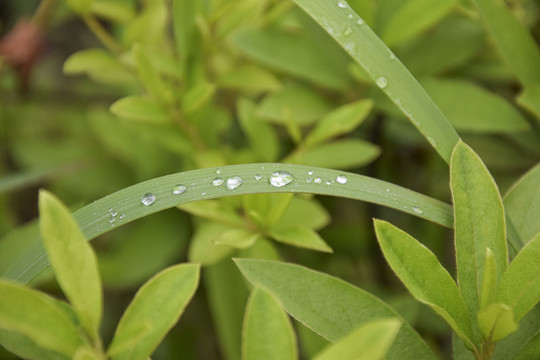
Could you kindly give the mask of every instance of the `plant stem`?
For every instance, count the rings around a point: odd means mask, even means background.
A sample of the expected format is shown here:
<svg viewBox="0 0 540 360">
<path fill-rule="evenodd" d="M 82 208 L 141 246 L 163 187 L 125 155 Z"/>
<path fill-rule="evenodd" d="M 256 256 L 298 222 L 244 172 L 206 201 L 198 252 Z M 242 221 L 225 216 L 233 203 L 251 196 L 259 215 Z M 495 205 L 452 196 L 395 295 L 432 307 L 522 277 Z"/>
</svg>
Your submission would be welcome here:
<svg viewBox="0 0 540 360">
<path fill-rule="evenodd" d="M 90 29 L 99 39 L 103 44 L 106 47 L 113 53 L 117 55 L 123 52 L 124 50 L 123 46 L 116 41 L 107 31 L 97 19 L 93 15 L 89 14 L 85 14 L 82 18 L 87 25 Z"/>
<path fill-rule="evenodd" d="M 38 27 L 43 28 L 47 25 L 48 21 L 49 21 L 51 12 L 55 4 L 56 0 L 42 0 L 38 8 L 34 14 L 32 18 L 32 22 L 35 23 Z"/>
</svg>

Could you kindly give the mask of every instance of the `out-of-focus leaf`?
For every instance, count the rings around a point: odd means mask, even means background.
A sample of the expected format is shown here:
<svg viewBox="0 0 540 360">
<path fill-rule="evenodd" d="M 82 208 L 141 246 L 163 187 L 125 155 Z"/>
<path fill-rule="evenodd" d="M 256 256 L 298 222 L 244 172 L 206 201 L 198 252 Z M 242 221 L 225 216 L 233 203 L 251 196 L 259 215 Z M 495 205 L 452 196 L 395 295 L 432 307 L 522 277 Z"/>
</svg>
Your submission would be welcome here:
<svg viewBox="0 0 540 360">
<path fill-rule="evenodd" d="M 387 319 L 379 319 L 363 324 L 336 343 L 328 346 L 323 351 L 314 358 L 314 360 L 336 360 L 334 359 L 347 360 L 365 359 L 376 360 L 383 360 L 398 332 L 402 322 L 396 318 L 389 318 Z"/>
<path fill-rule="evenodd" d="M 384 255 L 390 266 L 408 289 L 419 301 L 428 305 L 436 312 L 447 321 L 452 328 L 466 343 L 469 348 L 474 347 L 470 321 L 464 301 L 456 284 L 448 272 L 443 267 L 432 252 L 411 236 L 387 222 L 375 219 L 375 228 L 378 240 Z"/>
<path fill-rule="evenodd" d="M 295 335 L 290 321 L 287 315 L 281 308 L 279 304 L 272 295 L 261 289 L 256 288 L 252 291 L 245 313 L 242 335 L 242 360 L 269 360 L 273 359 L 294 360 L 298 358 Z"/>
<path fill-rule="evenodd" d="M 259 237 L 260 239 L 260 235 L 256 233 L 242 229 L 231 229 L 222 233 L 213 240 L 216 245 L 226 245 L 231 246 L 235 248 L 244 249 L 252 246 Z"/>
<path fill-rule="evenodd" d="M 220 87 L 243 90 L 257 92 L 278 90 L 281 86 L 280 81 L 276 78 L 274 74 L 257 66 L 250 65 L 246 65 L 222 75 L 217 79 L 217 83 Z"/>
<path fill-rule="evenodd" d="M 135 14 L 135 11 L 133 3 L 124 1 L 98 0 L 93 0 L 91 7 L 91 12 L 101 17 L 120 23 L 124 23 L 134 18 Z"/>
<path fill-rule="evenodd" d="M 307 125 L 314 122 L 332 109 L 331 105 L 321 96 L 312 90 L 306 87 L 298 85 L 291 85 L 278 90 L 266 96 L 258 105 L 256 111 L 257 115 L 276 123 L 285 125 L 289 118 L 299 125 Z"/>
<path fill-rule="evenodd" d="M 170 101 L 171 95 L 168 91 L 165 84 L 156 68 L 150 59 L 152 56 L 149 49 L 138 43 L 133 46 L 133 53 L 140 81 L 144 84 L 148 92 L 157 102 L 166 103 Z"/>
<path fill-rule="evenodd" d="M 270 235 L 276 240 L 284 243 L 290 245 L 329 253 L 333 252 L 331 248 L 315 231 L 308 228 L 294 227 L 296 228 L 274 228 L 270 230 Z"/>
<path fill-rule="evenodd" d="M 521 131 L 529 129 L 530 127 L 526 119 L 512 106 L 501 97 L 479 87 L 465 81 L 455 80 L 429 79 L 421 82 L 422 84 L 451 122 L 456 128 L 465 131 L 487 133 L 485 132 L 498 133 L 504 133 Z"/>
<path fill-rule="evenodd" d="M 296 265 L 272 261 L 248 259 L 237 259 L 236 263 L 246 278 L 256 286 L 266 290 L 277 298 L 288 313 L 320 335 L 334 343 L 361 325 L 374 320 L 391 317 L 399 317 L 395 311 L 374 296 L 339 279 Z M 400 329 L 387 355 L 388 360 L 415 358 L 415 359 L 437 359 L 422 338 L 405 322 Z"/>
<path fill-rule="evenodd" d="M 302 34 L 292 34 L 273 29 L 250 29 L 235 33 L 232 40 L 236 47 L 259 62 L 273 68 L 308 80 L 320 85 L 335 89 L 342 89 L 347 87 L 349 82 L 346 69 L 336 66 L 329 55 L 321 54 L 312 40 Z"/>
<path fill-rule="evenodd" d="M 199 278 L 199 265 L 191 264 L 180 264 L 166 269 L 157 274 L 141 287 L 121 318 L 110 346 L 108 352 L 112 359 L 144 359 L 150 356 L 169 330 L 178 320 L 197 289 Z"/>
<path fill-rule="evenodd" d="M 273 242 L 266 239 L 261 238 L 256 241 L 254 245 L 246 249 L 240 250 L 238 253 L 238 257 L 245 258 L 253 258 L 271 260 L 281 260 L 281 257 L 278 251 Z"/>
<path fill-rule="evenodd" d="M 480 330 L 484 339 L 496 342 L 516 331 L 518 326 L 514 319 L 514 313 L 511 307 L 507 305 L 499 303 L 494 303 L 479 311 L 477 317 Z"/>
<path fill-rule="evenodd" d="M 307 199 L 296 196 L 292 198 L 290 203 L 283 213 L 281 217 L 274 226 L 276 228 L 290 228 L 296 226 L 318 230 L 329 224 L 331 219 L 329 214 L 325 207 L 324 207 L 314 199 Z"/>
<path fill-rule="evenodd" d="M 345 134 L 351 131 L 361 124 L 361 123 L 367 116 L 372 109 L 373 103 L 371 100 L 362 100 L 360 101 L 342 106 L 333 111 L 328 114 L 318 122 L 313 131 L 309 133 L 305 140 L 306 145 L 310 146 L 340 135 Z"/>
<path fill-rule="evenodd" d="M 156 124 L 166 124 L 171 122 L 170 118 L 160 105 L 153 98 L 138 96 L 130 96 L 119 99 L 111 105 L 110 111 L 117 116 L 125 119 Z"/>
<path fill-rule="evenodd" d="M 215 32 L 218 37 L 222 37 L 227 35 L 235 29 L 246 27 L 251 24 L 260 24 L 262 20 L 260 18 L 264 13 L 264 11 L 267 6 L 267 0 L 243 0 L 245 1 L 231 2 L 226 5 L 226 11 L 222 12 L 220 17 L 216 24 L 216 28 Z"/>
<path fill-rule="evenodd" d="M 98 265 L 96 256 L 68 209 L 54 195 L 42 189 L 39 194 L 40 233 L 57 280 L 64 293 L 76 311 L 88 335 L 93 339 L 97 338 L 103 310 L 101 280 L 98 269 Z"/>
<path fill-rule="evenodd" d="M 540 355 L 540 332 L 538 332 L 534 338 L 533 338 L 521 349 L 513 360 L 527 360 L 535 358 L 539 353 Z"/>
<path fill-rule="evenodd" d="M 176 42 L 176 46 L 184 71 L 187 70 L 188 60 L 192 53 L 195 40 L 197 35 L 195 21 L 197 6 L 199 2 L 198 0 L 174 0 L 172 3 L 173 29 Z"/>
<path fill-rule="evenodd" d="M 240 227 L 242 227 L 243 223 L 242 219 L 236 213 L 233 207 L 230 206 L 225 202 L 218 200 L 208 200 L 206 201 L 201 201 L 184 204 L 178 207 L 182 210 L 194 215 L 198 216 L 224 224 Z"/>
<path fill-rule="evenodd" d="M 69 360 L 70 358 L 63 354 L 51 350 L 47 350 L 38 346 L 38 345 L 27 337 L 20 333 L 0 329 L 0 345 L 4 347 L 7 350 L 23 359 L 38 360 Z"/>
<path fill-rule="evenodd" d="M 248 216 L 262 228 L 267 228 L 273 226 L 282 218 L 284 213 L 288 208 L 295 195 L 288 193 L 284 193 L 282 194 L 256 194 L 245 196 L 243 198 L 243 207 Z M 294 225 L 298 225 L 296 222 Z"/>
<path fill-rule="evenodd" d="M 517 101 L 521 106 L 529 111 L 536 116 L 536 120 L 540 122 L 540 84 L 534 84 L 526 87 L 523 91 L 517 98 Z"/>
<path fill-rule="evenodd" d="M 188 114 L 193 112 L 199 109 L 210 100 L 214 93 L 216 89 L 215 85 L 206 82 L 202 82 L 187 91 L 182 100 L 182 108 L 184 112 Z"/>
<path fill-rule="evenodd" d="M 122 39 L 123 43 L 129 46 L 133 45 L 135 42 L 146 45 L 146 46 L 157 47 L 163 43 L 165 30 L 168 24 L 168 11 L 166 2 L 163 0 L 152 0 L 154 1 L 145 2 L 142 9 L 137 16 L 127 23 L 122 34 Z"/>
<path fill-rule="evenodd" d="M 234 247 L 223 245 L 218 245 L 214 243 L 214 240 L 219 237 L 222 233 L 231 229 L 230 227 L 216 223 L 204 222 L 200 222 L 197 226 L 196 231 L 191 241 L 188 253 L 188 258 L 190 262 L 199 263 L 204 266 L 216 264 L 231 254 L 235 249 Z"/>
<path fill-rule="evenodd" d="M 78 14 L 85 14 L 89 12 L 92 6 L 92 4 L 94 0 L 67 0 L 68 5 L 72 10 Z"/>
<path fill-rule="evenodd" d="M 35 290 L 16 284 L 0 280 L 0 327 L 5 330 L 11 331 L 25 335 L 37 345 L 46 349 L 58 352 L 71 358 L 82 341 L 78 330 L 57 300 Z"/>
<path fill-rule="evenodd" d="M 106 84 L 136 84 L 134 75 L 123 65 L 115 58 L 103 49 L 85 49 L 72 54 L 65 62 L 63 68 L 63 73 L 71 75 L 86 74 L 95 81 Z"/>
</svg>

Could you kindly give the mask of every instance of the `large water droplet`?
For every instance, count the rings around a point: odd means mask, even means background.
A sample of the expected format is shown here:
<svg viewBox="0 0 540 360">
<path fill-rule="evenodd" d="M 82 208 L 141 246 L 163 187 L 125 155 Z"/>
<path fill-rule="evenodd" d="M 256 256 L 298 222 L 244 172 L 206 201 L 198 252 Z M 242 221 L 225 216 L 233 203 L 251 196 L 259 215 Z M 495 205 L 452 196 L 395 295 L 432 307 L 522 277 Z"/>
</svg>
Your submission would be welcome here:
<svg viewBox="0 0 540 360">
<path fill-rule="evenodd" d="M 314 182 L 318 184 L 322 183 L 322 179 L 319 177 L 318 177 L 314 179 Z"/>
<path fill-rule="evenodd" d="M 220 186 L 225 182 L 223 178 L 218 177 L 216 178 L 212 181 L 212 185 L 215 186 Z"/>
<path fill-rule="evenodd" d="M 358 25 L 362 25 L 366 22 L 362 21 L 364 20 L 360 18 L 356 20 L 356 24 Z"/>
<path fill-rule="evenodd" d="M 141 201 L 145 206 L 149 206 L 153 204 L 154 203 L 156 199 L 154 195 L 151 193 L 146 193 L 142 196 Z"/>
<path fill-rule="evenodd" d="M 336 177 L 336 181 L 340 184 L 346 184 L 348 180 L 346 176 L 347 175 L 340 175 Z"/>
<path fill-rule="evenodd" d="M 338 1 L 338 4 L 337 2 L 338 7 L 342 8 L 346 8 L 348 6 L 346 2 L 344 1 Z"/>
<path fill-rule="evenodd" d="M 388 79 L 386 77 L 382 76 L 381 76 L 376 79 L 376 83 L 379 88 L 384 89 L 388 84 Z"/>
<path fill-rule="evenodd" d="M 332 183 L 332 182 L 328 180 L 324 183 L 327 185 L 331 185 Z"/>
<path fill-rule="evenodd" d="M 226 183 L 226 187 L 228 190 L 232 190 L 236 189 L 242 185 L 243 180 L 238 176 L 235 176 L 228 178 Z"/>
<path fill-rule="evenodd" d="M 173 194 L 178 195 L 182 194 L 187 191 L 187 187 L 186 186 L 181 184 L 178 184 L 174 186 L 173 190 Z"/>
<path fill-rule="evenodd" d="M 216 170 L 216 174 L 219 174 L 217 175 L 221 174 L 222 170 L 221 168 L 217 168 Z"/>
<path fill-rule="evenodd" d="M 293 181 L 294 177 L 289 173 L 285 171 L 277 171 L 273 173 L 272 173 L 270 178 L 269 181 L 272 186 L 277 187 L 282 187 L 287 185 Z"/>
<path fill-rule="evenodd" d="M 413 210 L 415 213 L 420 215 L 424 213 L 424 211 L 420 208 L 415 206 L 414 208 L 413 206 Z"/>
<path fill-rule="evenodd" d="M 308 173 L 308 175 L 311 175 L 309 176 L 313 175 L 313 171 L 309 170 Z"/>
</svg>

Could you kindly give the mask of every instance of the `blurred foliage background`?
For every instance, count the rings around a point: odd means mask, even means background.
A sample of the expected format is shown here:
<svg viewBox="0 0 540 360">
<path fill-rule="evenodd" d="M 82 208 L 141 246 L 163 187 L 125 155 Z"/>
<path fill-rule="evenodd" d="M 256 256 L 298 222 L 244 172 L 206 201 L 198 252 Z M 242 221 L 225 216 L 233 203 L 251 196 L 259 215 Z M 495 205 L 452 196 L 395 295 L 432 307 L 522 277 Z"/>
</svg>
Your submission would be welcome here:
<svg viewBox="0 0 540 360">
<path fill-rule="evenodd" d="M 78 0 L 5 0 L 0 3 L 0 234 L 0 269 L 3 247 L 24 247 L 24 232 L 36 224 L 38 188 L 46 187 L 74 209 L 132 184 L 163 175 L 198 168 L 255 162 L 287 162 L 347 170 L 386 180 L 449 202 L 448 168 L 426 141 L 354 62 L 314 21 L 287 0 L 200 0 L 196 1 Z M 137 287 L 163 267 L 177 262 L 198 261 L 204 265 L 202 286 L 181 320 L 155 354 L 154 359 L 202 359 L 238 359 L 241 324 L 248 288 L 229 260 L 232 255 L 285 259 L 332 274 L 371 292 L 393 305 L 447 359 L 450 353 L 450 330 L 436 315 L 410 297 L 382 259 L 371 224 L 372 217 L 385 218 L 425 242 L 452 274 L 454 267 L 450 230 L 395 211 L 345 199 L 297 196 L 293 200 L 267 195 L 263 198 L 229 198 L 173 209 L 131 223 L 94 240 L 106 289 L 104 334 L 107 339 Z M 540 120 L 515 104 L 520 82 L 499 55 L 471 1 L 352 0 L 348 3 L 381 37 L 424 86 L 467 143 L 482 157 L 504 194 L 515 181 L 540 160 Z M 212 244 L 213 239 L 229 230 L 230 216 L 238 215 L 247 226 L 267 227 L 259 203 L 274 205 L 288 200 L 285 220 L 319 232 L 334 251 L 333 255 L 282 245 L 262 236 L 254 245 L 242 250 Z M 540 4 L 533 0 L 514 0 L 505 2 L 538 41 L 540 37 Z M 314 127 L 332 114 L 350 125 L 332 135 L 310 135 Z M 325 342 L 297 323 L 303 355 L 312 355 Z M 53 293 L 59 293 L 50 272 L 45 272 L 33 284 Z"/>
</svg>

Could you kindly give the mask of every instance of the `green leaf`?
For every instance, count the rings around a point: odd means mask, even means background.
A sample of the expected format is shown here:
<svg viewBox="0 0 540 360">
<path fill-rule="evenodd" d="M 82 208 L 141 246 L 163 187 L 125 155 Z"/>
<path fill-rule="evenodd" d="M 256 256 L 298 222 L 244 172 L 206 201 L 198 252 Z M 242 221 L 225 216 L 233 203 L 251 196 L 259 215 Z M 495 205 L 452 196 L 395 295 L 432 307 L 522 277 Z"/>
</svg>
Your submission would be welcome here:
<svg viewBox="0 0 540 360">
<path fill-rule="evenodd" d="M 39 346 L 24 335 L 20 333 L 8 331 L 0 328 L 0 345 L 10 352 L 18 356 L 23 359 L 40 360 L 69 360 L 70 358 L 60 353 L 45 349 Z"/>
<path fill-rule="evenodd" d="M 93 0 L 91 7 L 91 11 L 92 13 L 115 22 L 124 23 L 134 18 L 135 16 L 135 12 L 134 5 L 130 2 L 121 1 L 101 0 Z"/>
<path fill-rule="evenodd" d="M 217 79 L 217 83 L 220 87 L 243 90 L 252 92 L 269 91 L 274 91 L 280 88 L 281 84 L 280 82 L 273 73 L 256 66 L 250 65 L 245 65 L 222 75 Z"/>
<path fill-rule="evenodd" d="M 430 250 L 406 233 L 387 222 L 375 220 L 374 224 L 378 240 L 385 258 L 393 270 L 407 288 L 411 294 L 421 302 L 428 305 L 443 318 L 466 343 L 468 348 L 474 348 L 471 326 L 466 306 L 456 284 L 448 272 L 444 269 L 435 256 Z"/>
<path fill-rule="evenodd" d="M 256 233 L 242 229 L 231 229 L 222 233 L 213 240 L 216 245 L 226 245 L 231 246 L 235 248 L 244 249 L 252 246 L 260 237 L 260 235 Z"/>
<path fill-rule="evenodd" d="M 197 30 L 195 22 L 196 13 L 198 2 L 197 0 L 174 0 L 172 3 L 173 31 L 176 42 L 176 48 L 178 52 L 184 72 L 185 74 L 188 67 L 188 60 L 192 54 L 194 44 L 197 39 Z"/>
<path fill-rule="evenodd" d="M 402 324 L 402 320 L 395 318 L 382 318 L 361 325 L 336 343 L 328 346 L 319 354 L 313 360 L 336 360 L 334 359 L 347 360 L 365 359 L 376 360 L 384 360 L 385 356 L 392 344 Z"/>
<path fill-rule="evenodd" d="M 531 113 L 535 115 L 537 121 L 540 121 L 540 84 L 534 84 L 525 87 L 521 94 L 517 97 L 517 101 L 519 105 L 526 109 Z"/>
<path fill-rule="evenodd" d="M 138 75 L 140 80 L 150 95 L 159 103 L 167 103 L 170 99 L 171 96 L 168 91 L 159 73 L 150 59 L 152 57 L 151 52 L 148 48 L 136 42 L 132 50 L 136 65 Z"/>
<path fill-rule="evenodd" d="M 362 123 L 372 109 L 373 103 L 370 99 L 366 100 L 361 100 L 354 103 L 344 105 L 332 111 L 319 121 L 313 130 L 305 139 L 305 144 L 309 146 L 322 142 L 326 140 L 340 135 L 349 133 Z"/>
<path fill-rule="evenodd" d="M 540 233 L 539 233 L 525 245 L 511 263 L 500 281 L 499 288 L 497 295 L 497 301 L 509 305 L 513 310 L 515 314 L 515 320 L 518 321 L 540 301 L 540 277 L 536 276 L 540 270 Z"/>
<path fill-rule="evenodd" d="M 450 166 L 452 195 L 454 206 L 454 224 L 458 284 L 470 314 L 477 314 L 479 309 L 479 300 L 480 285 L 484 276 L 484 265 L 486 249 L 491 248 L 495 258 L 496 280 L 497 284 L 507 267 L 507 249 L 505 231 L 505 221 L 502 203 L 496 184 L 480 158 L 464 142 L 459 142 L 453 153 Z"/>
<path fill-rule="evenodd" d="M 243 221 L 232 206 L 223 201 L 215 200 L 208 200 L 206 201 L 202 201 L 184 204 L 177 207 L 180 209 L 197 216 L 224 224 L 239 227 L 243 227 Z"/>
<path fill-rule="evenodd" d="M 440 110 L 417 81 L 382 41 L 365 23 L 359 16 L 352 11 L 346 3 L 342 2 L 343 6 L 337 6 L 336 2 L 321 0 L 293 0 L 297 4 L 320 24 L 351 56 L 368 74 L 374 82 L 378 84 L 386 94 L 407 116 L 445 161 L 449 162 L 452 151 L 459 139 L 458 135 Z"/>
<path fill-rule="evenodd" d="M 113 103 L 110 108 L 110 111 L 117 116 L 125 119 L 156 124 L 166 124 L 172 122 L 169 116 L 157 102 L 153 98 L 138 96 L 129 96 L 120 99 Z"/>
<path fill-rule="evenodd" d="M 150 356 L 169 330 L 177 322 L 198 286 L 199 278 L 199 265 L 191 264 L 180 264 L 166 269 L 157 274 L 144 284 L 139 290 L 121 318 L 108 352 L 112 359 L 144 359 Z M 132 339 L 136 339 L 135 344 Z"/>
<path fill-rule="evenodd" d="M 284 193 L 282 194 L 254 194 L 243 197 L 243 203 L 244 211 L 249 215 L 251 219 L 257 223 L 258 227 L 265 229 L 273 226 L 283 217 L 284 213 L 288 208 L 294 198 L 294 195 L 289 193 Z"/>
<path fill-rule="evenodd" d="M 275 296 L 288 313 L 314 331 L 332 342 L 336 342 L 361 325 L 374 320 L 391 317 L 400 317 L 393 309 L 372 295 L 339 279 L 296 265 L 272 261 L 247 259 L 236 259 L 236 263 L 246 278 L 255 286 L 263 289 Z M 419 360 L 436 358 L 425 342 L 421 338 L 408 324 L 404 323 L 400 329 L 387 355 L 388 360 L 413 358 Z"/>
<path fill-rule="evenodd" d="M 278 156 L 280 145 L 277 135 L 272 127 L 255 114 L 255 104 L 249 100 L 241 98 L 237 104 L 237 109 L 240 125 L 248 138 L 252 148 L 257 155 L 257 157 L 263 161 L 275 161 Z"/>
<path fill-rule="evenodd" d="M 91 7 L 94 0 L 67 0 L 67 3 L 70 8 L 75 12 L 80 15 L 90 12 Z"/>
<path fill-rule="evenodd" d="M 331 105 L 321 96 L 312 90 L 306 87 L 298 85 L 290 85 L 267 95 L 257 107 L 256 114 L 275 123 L 286 125 L 288 117 L 297 124 L 301 126 L 311 124 L 331 110 Z"/>
<path fill-rule="evenodd" d="M 269 231 L 272 238 L 278 241 L 290 245 L 324 252 L 333 253 L 332 249 L 318 234 L 318 233 L 308 228 L 294 227 L 296 228 L 273 228 Z"/>
<path fill-rule="evenodd" d="M 475 0 L 477 7 L 485 22 L 485 24 L 503 58 L 513 69 L 522 84 L 527 86 L 535 84 L 540 84 L 540 67 L 537 66 L 540 62 L 540 50 L 533 37 L 528 30 L 514 15 L 502 0 Z"/>
<path fill-rule="evenodd" d="M 539 354 L 540 352 L 540 332 L 539 332 L 523 347 L 513 359 L 514 360 L 528 360 L 533 358 Z"/>
<path fill-rule="evenodd" d="M 287 315 L 281 308 L 279 304 L 272 295 L 261 289 L 255 288 L 252 292 L 247 305 L 244 320 L 242 335 L 242 359 L 245 360 L 297 359 L 297 355 L 296 338 L 291 323 Z"/>
<path fill-rule="evenodd" d="M 484 309 L 484 308 L 492 303 L 495 299 L 496 294 L 497 290 L 497 273 L 496 268 L 495 257 L 493 253 L 489 247 L 486 250 L 483 275 L 481 286 L 480 299 L 480 309 Z"/>
<path fill-rule="evenodd" d="M 493 360 L 499 360 L 514 359 L 527 360 L 535 357 L 534 356 L 524 357 L 516 356 L 519 354 L 526 354 L 535 347 L 535 341 L 537 347 L 539 344 L 540 330 L 540 307 L 538 305 L 519 321 L 519 327 L 517 331 L 511 334 L 497 343 L 494 355 Z"/>
<path fill-rule="evenodd" d="M 61 353 L 71 358 L 82 341 L 78 330 L 57 300 L 35 290 L 16 284 L 0 280 L 0 328 L 24 335 L 40 347 Z"/>
<path fill-rule="evenodd" d="M 540 188 L 538 185 L 540 182 L 540 163 L 530 170 L 517 181 L 504 196 L 504 204 L 507 215 L 511 220 L 523 242 L 530 240 L 540 231 L 540 221 L 537 220 L 540 218 Z"/>
<path fill-rule="evenodd" d="M 306 150 L 295 153 L 286 159 L 287 162 L 297 163 L 310 166 L 327 167 L 337 169 L 348 169 L 366 165 L 370 163 L 379 156 L 381 150 L 377 146 L 365 141 L 356 139 L 344 139 L 312 147 Z"/>
<path fill-rule="evenodd" d="M 199 109 L 204 105 L 211 99 L 214 94 L 216 89 L 215 85 L 206 82 L 202 82 L 187 91 L 182 100 L 182 108 L 185 113 L 188 114 L 192 113 Z"/>
<path fill-rule="evenodd" d="M 200 263 L 202 266 L 216 264 L 224 258 L 230 255 L 235 250 L 234 247 L 221 244 L 216 244 L 215 241 L 224 232 L 232 230 L 231 227 L 215 223 L 203 221 L 199 223 L 196 229 L 195 234 L 191 240 L 191 241 L 188 253 L 188 258 L 190 262 Z"/>
<path fill-rule="evenodd" d="M 69 56 L 65 62 L 63 68 L 63 73 L 70 75 L 86 74 L 96 82 L 107 84 L 135 84 L 135 78 L 131 72 L 114 57 L 102 49 L 86 49 L 77 52 Z"/>
<path fill-rule="evenodd" d="M 97 340 L 103 310 L 101 281 L 98 269 L 97 258 L 68 209 L 53 194 L 43 190 L 39 194 L 40 232 L 49 258 L 57 280 L 64 293 L 76 311 L 88 335 Z"/>
<path fill-rule="evenodd" d="M 507 305 L 499 303 L 493 303 L 480 311 L 477 316 L 480 330 L 484 339 L 494 342 L 496 342 L 516 331 L 518 326 L 514 319 L 514 313 L 511 308 Z"/>
<path fill-rule="evenodd" d="M 164 40 L 165 31 L 167 28 L 169 16 L 168 13 L 168 4 L 163 0 L 153 0 L 155 1 L 145 2 L 142 9 L 137 16 L 123 27 L 122 38 L 123 43 L 129 46 L 138 43 L 158 49 Z"/>
<path fill-rule="evenodd" d="M 329 224 L 331 220 L 330 216 L 325 207 L 320 204 L 316 199 L 308 199 L 298 196 L 294 196 L 288 206 L 283 213 L 281 217 L 274 225 L 275 228 L 290 228 L 296 226 L 318 230 Z"/>
<path fill-rule="evenodd" d="M 504 133 L 524 131 L 530 129 L 529 124 L 519 111 L 499 96 L 471 83 L 459 80 L 444 80 L 431 78 L 421 82 L 430 95 L 455 127 L 460 130 L 469 132 L 492 133 Z"/>
</svg>

